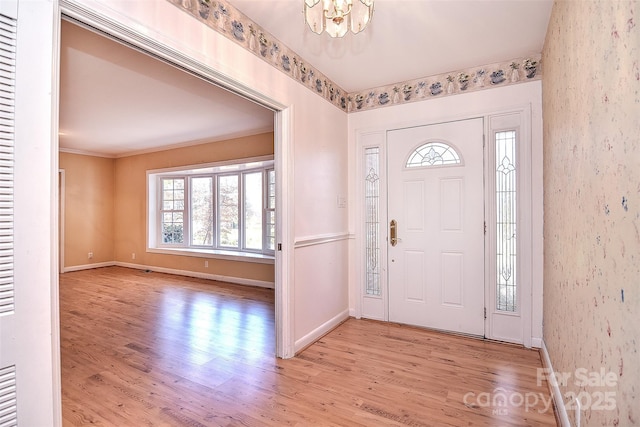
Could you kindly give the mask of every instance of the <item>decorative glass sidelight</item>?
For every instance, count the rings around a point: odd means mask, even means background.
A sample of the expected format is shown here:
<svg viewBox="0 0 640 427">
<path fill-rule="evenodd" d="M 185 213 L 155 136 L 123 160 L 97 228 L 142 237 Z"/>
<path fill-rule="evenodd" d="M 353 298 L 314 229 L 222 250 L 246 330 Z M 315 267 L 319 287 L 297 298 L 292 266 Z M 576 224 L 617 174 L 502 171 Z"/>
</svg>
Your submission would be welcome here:
<svg viewBox="0 0 640 427">
<path fill-rule="evenodd" d="M 371 147 L 365 149 L 365 193 L 365 255 L 366 259 L 365 290 L 365 295 L 376 296 L 381 296 L 380 245 L 380 179 L 379 175 L 380 153 L 379 147 Z"/>
<path fill-rule="evenodd" d="M 406 168 L 430 166 L 451 165 L 459 164 L 461 163 L 460 156 L 453 147 L 445 143 L 439 142 L 431 142 L 422 145 L 415 150 L 410 156 L 406 164 Z"/>
<path fill-rule="evenodd" d="M 517 221 L 516 152 L 516 130 L 495 132 L 496 172 L 496 220 L 497 238 L 496 242 L 497 276 L 497 295 L 496 308 L 500 311 L 517 312 L 517 306 Z"/>
</svg>

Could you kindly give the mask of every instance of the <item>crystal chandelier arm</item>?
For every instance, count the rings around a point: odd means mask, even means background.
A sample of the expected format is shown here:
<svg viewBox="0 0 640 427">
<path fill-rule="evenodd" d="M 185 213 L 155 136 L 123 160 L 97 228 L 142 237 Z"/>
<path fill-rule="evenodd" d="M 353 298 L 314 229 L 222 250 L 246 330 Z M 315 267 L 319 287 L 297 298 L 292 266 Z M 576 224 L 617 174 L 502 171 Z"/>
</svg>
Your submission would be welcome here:
<svg viewBox="0 0 640 427">
<path fill-rule="evenodd" d="M 352 3 L 349 2 L 348 4 L 347 2 L 348 8 L 346 11 L 342 11 L 344 10 L 338 8 L 335 3 L 333 3 L 334 15 L 332 16 L 329 15 L 329 10 L 327 9 L 324 10 L 324 15 L 326 19 L 333 20 L 337 18 L 341 20 L 351 13 L 352 7 Z"/>
</svg>

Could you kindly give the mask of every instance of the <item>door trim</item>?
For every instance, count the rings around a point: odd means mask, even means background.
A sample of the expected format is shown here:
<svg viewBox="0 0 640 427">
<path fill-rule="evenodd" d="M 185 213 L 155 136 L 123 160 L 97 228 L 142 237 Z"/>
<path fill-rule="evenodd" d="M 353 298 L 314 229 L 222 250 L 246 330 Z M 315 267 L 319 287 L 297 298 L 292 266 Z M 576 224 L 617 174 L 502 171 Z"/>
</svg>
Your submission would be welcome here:
<svg viewBox="0 0 640 427">
<path fill-rule="evenodd" d="M 529 349 L 532 345 L 532 284 L 533 276 L 532 195 L 532 155 L 531 132 L 531 108 L 527 106 L 519 110 L 489 115 L 486 125 L 486 144 L 488 152 L 487 159 L 490 163 L 487 167 L 487 173 L 485 179 L 488 188 L 494 188 L 495 152 L 492 136 L 498 131 L 517 129 L 519 137 L 517 141 L 517 222 L 518 237 L 517 242 L 517 275 L 518 309 L 516 313 L 500 311 L 496 307 L 496 286 L 488 286 L 485 304 L 487 311 L 486 325 L 488 330 L 487 337 L 496 340 L 522 344 Z M 495 194 L 487 190 L 485 197 L 485 216 L 487 223 L 487 232 L 486 283 L 492 283 L 496 273 L 495 260 L 491 255 L 496 252 L 494 237 L 497 233 L 495 222 Z"/>
<path fill-rule="evenodd" d="M 282 251 L 276 251 L 275 280 L 276 356 L 283 358 L 294 357 L 293 326 L 293 291 L 292 287 L 293 273 L 293 171 L 292 164 L 293 106 L 287 106 L 220 72 L 193 59 L 186 54 L 158 42 L 152 38 L 70 0 L 60 0 L 57 10 L 57 26 L 55 40 L 59 57 L 60 37 L 60 20 L 64 17 L 114 38 L 146 53 L 235 93 L 274 111 L 275 115 L 274 144 L 274 159 L 277 170 L 276 177 L 277 208 L 276 219 L 276 241 L 282 244 Z M 58 310 L 57 288 L 53 300 L 54 309 Z M 59 335 L 59 324 L 54 324 L 55 333 Z M 57 149 L 57 138 L 53 147 Z M 59 71 L 55 78 L 59 81 Z"/>
<path fill-rule="evenodd" d="M 519 181 L 524 181 L 528 183 L 518 197 L 522 212 L 526 209 L 527 213 L 519 218 L 523 236 L 529 242 L 521 242 L 520 260 L 524 265 L 519 269 L 522 276 L 520 282 L 524 287 L 519 291 L 527 300 L 522 302 L 521 322 L 517 326 L 518 340 L 494 334 L 494 325 L 491 316 L 495 312 L 491 308 L 489 273 L 485 267 L 485 305 L 487 309 L 487 317 L 485 321 L 485 338 L 522 344 L 526 347 L 539 347 L 539 339 L 535 337 L 539 328 L 537 322 L 542 322 L 541 283 L 536 285 L 541 278 L 541 256 L 536 253 L 543 247 L 534 234 L 541 226 L 541 211 L 533 212 L 533 200 L 542 199 L 542 189 L 536 189 L 541 183 L 541 135 L 534 135 L 533 123 L 541 125 L 540 121 L 534 118 L 531 103 L 500 110 L 489 110 L 479 114 L 470 114 L 457 117 L 446 117 L 441 120 L 416 120 L 354 130 L 355 136 L 354 223 L 359 225 L 356 230 L 354 253 L 354 281 L 351 314 L 357 318 L 367 318 L 388 321 L 388 287 L 385 279 L 383 285 L 383 292 L 379 301 L 364 295 L 365 264 L 364 259 L 364 209 L 363 202 L 364 192 L 362 183 L 363 171 L 363 156 L 365 148 L 378 146 L 385 165 L 387 145 L 386 133 L 392 130 L 478 118 L 483 118 L 485 124 L 485 151 L 488 137 L 492 131 L 492 118 L 513 114 L 520 118 L 523 138 L 520 143 L 526 145 L 519 151 L 519 159 L 523 164 L 518 176 Z M 381 228 L 381 240 L 386 244 L 388 236 L 386 209 L 380 212 L 380 222 L 384 221 L 385 227 Z M 492 262 L 485 237 L 485 262 L 487 266 Z M 484 164 L 484 178 L 486 183 L 491 168 Z M 487 199 L 488 185 L 485 185 L 485 218 L 487 218 Z M 387 187 L 386 176 L 382 177 L 381 189 Z M 496 231 L 487 223 L 487 235 Z M 540 105 L 535 104 L 536 111 L 540 110 Z M 386 194 L 381 205 L 386 203 Z M 485 152 L 485 163 L 489 155 Z M 388 260 L 384 259 L 384 266 Z"/>
<path fill-rule="evenodd" d="M 387 199 L 386 152 L 386 137 L 387 129 L 370 132 L 357 133 L 356 168 L 356 179 L 355 200 L 356 222 L 359 226 L 355 236 L 356 253 L 358 254 L 355 258 L 355 273 L 357 285 L 357 294 L 352 299 L 354 303 L 354 308 L 350 314 L 357 318 L 366 318 L 384 321 L 389 321 L 388 311 L 387 260 L 387 250 L 380 250 L 379 264 L 381 265 L 380 278 L 380 286 L 381 290 L 379 296 L 365 296 L 365 275 L 364 249 L 365 240 L 361 236 L 365 236 L 365 208 L 362 202 L 364 198 L 364 188 L 362 178 L 366 176 L 363 156 L 365 149 L 378 146 L 380 155 L 379 178 L 380 198 L 379 221 L 381 225 L 380 244 L 386 247 L 387 241 L 386 231 L 388 222 L 386 205 Z"/>
</svg>

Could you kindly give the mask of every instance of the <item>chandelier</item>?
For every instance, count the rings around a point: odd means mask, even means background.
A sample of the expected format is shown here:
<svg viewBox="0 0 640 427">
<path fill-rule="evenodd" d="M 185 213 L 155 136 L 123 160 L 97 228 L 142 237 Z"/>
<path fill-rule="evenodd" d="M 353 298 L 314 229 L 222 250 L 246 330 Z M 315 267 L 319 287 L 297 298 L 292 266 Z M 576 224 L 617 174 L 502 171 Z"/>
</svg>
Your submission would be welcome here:
<svg viewBox="0 0 640 427">
<path fill-rule="evenodd" d="M 343 37 L 349 29 L 352 33 L 356 34 L 363 30 L 371 19 L 373 12 L 373 0 L 304 0 L 304 11 L 305 21 L 314 33 L 319 34 L 325 31 L 332 37 Z"/>
</svg>

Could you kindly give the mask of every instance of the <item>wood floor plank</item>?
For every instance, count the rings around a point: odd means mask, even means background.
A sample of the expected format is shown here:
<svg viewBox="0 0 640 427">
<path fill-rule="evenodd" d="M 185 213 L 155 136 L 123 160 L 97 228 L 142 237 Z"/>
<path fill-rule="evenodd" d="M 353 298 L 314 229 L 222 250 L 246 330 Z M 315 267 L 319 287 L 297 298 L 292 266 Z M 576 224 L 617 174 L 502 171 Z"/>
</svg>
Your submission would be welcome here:
<svg viewBox="0 0 640 427">
<path fill-rule="evenodd" d="M 553 409 L 544 407 L 542 399 L 550 399 L 546 383 L 537 384 L 537 368 L 542 367 L 538 351 L 383 322 L 350 319 L 290 360 L 275 359 L 274 291 L 270 290 L 117 267 L 61 274 L 60 291 L 63 421 L 64 426 L 316 426 L 556 426 Z M 539 401 L 527 407 L 516 399 L 521 396 L 538 397 Z M 499 392 L 508 398 L 503 407 Z"/>
</svg>

